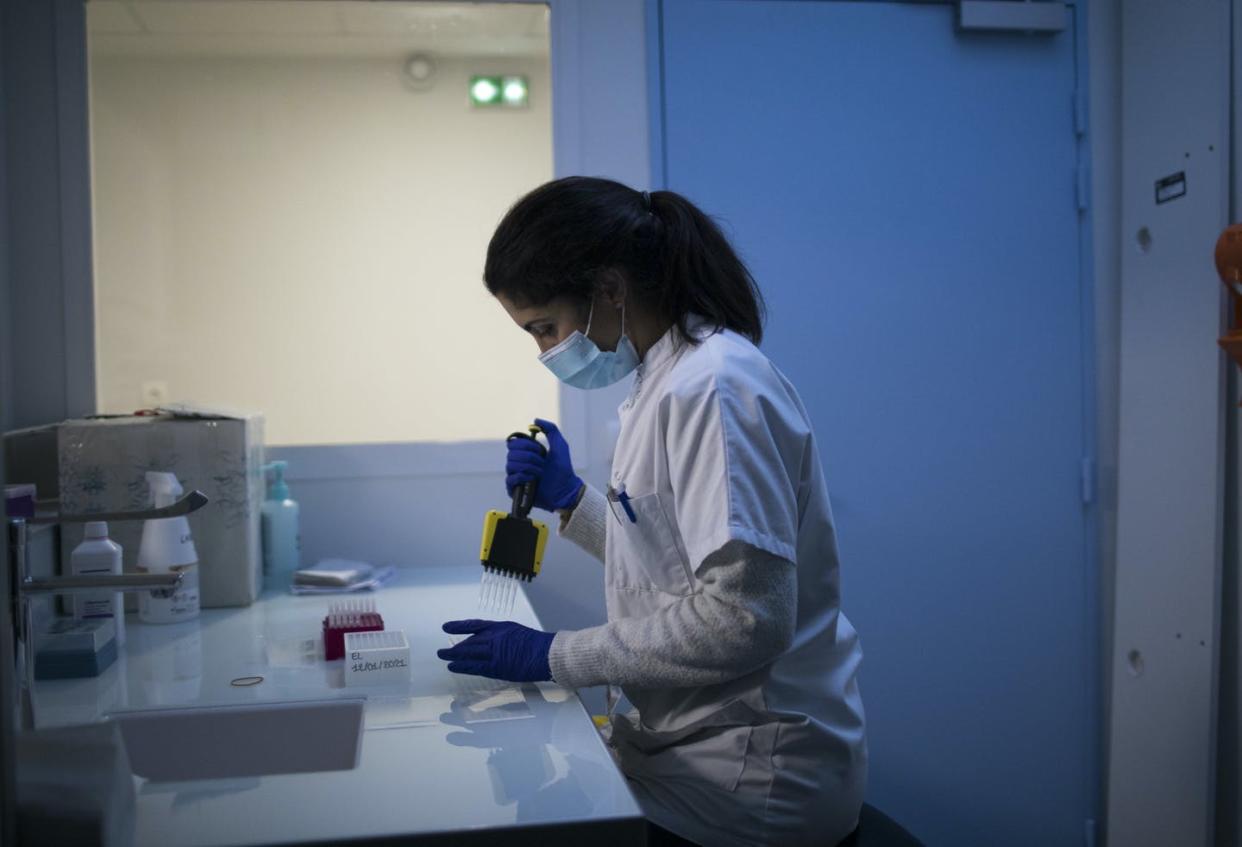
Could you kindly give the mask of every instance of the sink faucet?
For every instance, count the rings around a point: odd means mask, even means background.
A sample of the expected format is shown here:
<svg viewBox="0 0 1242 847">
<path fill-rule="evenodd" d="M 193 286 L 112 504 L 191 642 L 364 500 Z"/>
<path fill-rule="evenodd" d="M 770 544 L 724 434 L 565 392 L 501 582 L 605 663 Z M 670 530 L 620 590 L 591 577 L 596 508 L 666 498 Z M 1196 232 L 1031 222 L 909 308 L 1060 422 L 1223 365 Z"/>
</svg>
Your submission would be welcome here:
<svg viewBox="0 0 1242 847">
<path fill-rule="evenodd" d="M 196 489 L 169 506 L 129 512 L 108 512 L 77 515 L 64 515 L 57 512 L 37 512 L 31 517 L 8 518 L 9 546 L 9 581 L 15 637 L 23 645 L 24 671 L 23 699 L 19 705 L 19 726 L 33 728 L 33 717 L 30 711 L 30 693 L 33 689 L 34 653 L 34 622 L 28 598 L 35 595 L 87 593 L 110 589 L 123 592 L 148 590 L 160 597 L 171 596 L 179 586 L 182 577 L 181 573 L 163 574 L 103 574 L 54 577 L 42 579 L 33 579 L 27 548 L 28 526 L 32 524 L 77 523 L 104 521 L 149 520 L 184 516 L 206 505 L 208 498 Z"/>
</svg>

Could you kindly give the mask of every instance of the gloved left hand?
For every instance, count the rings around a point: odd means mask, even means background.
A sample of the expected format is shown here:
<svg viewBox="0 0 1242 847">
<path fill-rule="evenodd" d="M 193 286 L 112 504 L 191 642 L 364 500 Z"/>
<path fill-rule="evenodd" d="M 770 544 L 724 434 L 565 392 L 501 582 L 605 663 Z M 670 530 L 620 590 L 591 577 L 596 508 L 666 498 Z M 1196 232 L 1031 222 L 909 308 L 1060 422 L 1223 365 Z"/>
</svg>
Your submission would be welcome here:
<svg viewBox="0 0 1242 847">
<path fill-rule="evenodd" d="M 471 619 L 444 623 L 442 629 L 448 634 L 470 634 L 470 637 L 451 647 L 439 650 L 438 657 L 449 661 L 448 670 L 457 673 L 472 674 L 514 682 L 551 681 L 548 655 L 555 633 L 542 632 L 510 621 L 503 622 Z"/>
</svg>

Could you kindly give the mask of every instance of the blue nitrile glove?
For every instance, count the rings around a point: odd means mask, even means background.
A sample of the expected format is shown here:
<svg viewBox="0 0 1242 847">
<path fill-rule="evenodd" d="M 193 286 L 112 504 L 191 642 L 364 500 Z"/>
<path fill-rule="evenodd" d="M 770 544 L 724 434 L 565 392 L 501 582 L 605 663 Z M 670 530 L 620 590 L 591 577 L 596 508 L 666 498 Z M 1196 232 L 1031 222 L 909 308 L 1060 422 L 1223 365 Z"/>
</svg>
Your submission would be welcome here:
<svg viewBox="0 0 1242 847">
<path fill-rule="evenodd" d="M 448 670 L 456 673 L 471 674 L 515 682 L 551 681 L 548 655 L 555 633 L 542 632 L 510 621 L 503 622 L 471 619 L 444 623 L 442 629 L 448 634 L 472 634 L 468 638 L 449 648 L 439 650 L 437 654 L 440 659 L 449 661 Z"/>
<path fill-rule="evenodd" d="M 508 450 L 506 465 L 506 491 L 512 496 L 514 488 L 532 480 L 539 480 L 533 505 L 548 511 L 568 509 L 575 505 L 584 482 L 574 473 L 568 445 L 556 424 L 537 418 L 534 423 L 542 429 L 548 441 L 546 455 L 541 445 L 532 440 L 524 438 L 512 438 L 507 442 Z"/>
</svg>

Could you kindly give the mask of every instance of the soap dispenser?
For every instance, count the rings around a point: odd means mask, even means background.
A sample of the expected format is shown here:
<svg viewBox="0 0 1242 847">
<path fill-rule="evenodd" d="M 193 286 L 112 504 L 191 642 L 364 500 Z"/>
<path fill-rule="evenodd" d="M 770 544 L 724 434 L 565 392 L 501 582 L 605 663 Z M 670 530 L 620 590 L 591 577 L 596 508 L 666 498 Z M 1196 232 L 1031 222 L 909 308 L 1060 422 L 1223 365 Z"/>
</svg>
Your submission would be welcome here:
<svg viewBox="0 0 1242 847">
<path fill-rule="evenodd" d="M 286 591 L 290 588 L 294 573 L 300 566 L 299 505 L 291 498 L 289 489 L 284 479 L 284 473 L 288 463 L 284 461 L 275 461 L 263 467 L 273 475 L 261 511 L 263 557 L 266 587 Z"/>
<path fill-rule="evenodd" d="M 181 584 L 171 597 L 159 597 L 148 591 L 139 593 L 139 619 L 148 623 L 174 623 L 197 618 L 200 611 L 198 560 L 188 520 L 185 516 L 150 520 L 144 522 L 137 562 L 139 571 L 157 573 L 182 573 Z M 173 472 L 146 472 L 146 478 L 151 490 L 155 508 L 172 506 L 183 495 L 183 489 Z"/>
</svg>

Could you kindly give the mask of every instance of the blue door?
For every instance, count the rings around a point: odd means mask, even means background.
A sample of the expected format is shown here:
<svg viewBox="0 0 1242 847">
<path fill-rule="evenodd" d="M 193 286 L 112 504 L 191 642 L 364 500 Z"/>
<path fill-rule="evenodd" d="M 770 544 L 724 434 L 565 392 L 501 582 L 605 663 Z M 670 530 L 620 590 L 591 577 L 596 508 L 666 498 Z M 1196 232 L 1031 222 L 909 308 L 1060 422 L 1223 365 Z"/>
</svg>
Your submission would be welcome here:
<svg viewBox="0 0 1242 847">
<path fill-rule="evenodd" d="M 1088 335 L 1079 265 L 1080 225 L 1076 184 L 1074 30 L 1044 36 L 958 33 L 952 5 L 748 0 L 662 0 L 660 8 L 665 182 L 725 221 L 767 297 L 771 312 L 764 349 L 799 388 L 820 438 L 842 545 L 844 608 L 861 633 L 865 657 L 862 681 L 873 756 L 869 797 L 933 845 L 1080 846 L 1098 794 L 1094 580 L 1082 476 L 1086 457 Z"/>
</svg>

